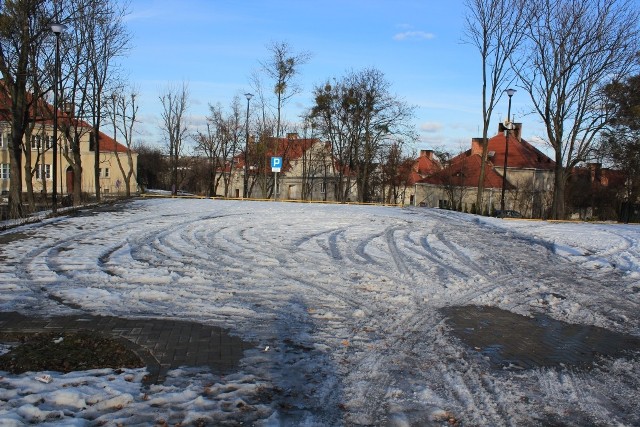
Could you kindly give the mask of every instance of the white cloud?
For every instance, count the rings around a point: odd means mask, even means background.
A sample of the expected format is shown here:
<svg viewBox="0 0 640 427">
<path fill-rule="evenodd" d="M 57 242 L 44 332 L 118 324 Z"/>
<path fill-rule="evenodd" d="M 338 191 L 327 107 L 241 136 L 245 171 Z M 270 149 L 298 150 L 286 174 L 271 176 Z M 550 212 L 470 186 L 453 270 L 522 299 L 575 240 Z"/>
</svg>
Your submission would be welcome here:
<svg viewBox="0 0 640 427">
<path fill-rule="evenodd" d="M 411 40 L 427 40 L 435 38 L 435 34 L 422 31 L 406 31 L 404 32 L 398 33 L 394 35 L 393 39 L 398 41 Z"/>
<path fill-rule="evenodd" d="M 441 123 L 437 122 L 425 122 L 420 125 L 420 129 L 422 132 L 429 133 L 436 133 L 442 130 L 443 126 Z"/>
</svg>

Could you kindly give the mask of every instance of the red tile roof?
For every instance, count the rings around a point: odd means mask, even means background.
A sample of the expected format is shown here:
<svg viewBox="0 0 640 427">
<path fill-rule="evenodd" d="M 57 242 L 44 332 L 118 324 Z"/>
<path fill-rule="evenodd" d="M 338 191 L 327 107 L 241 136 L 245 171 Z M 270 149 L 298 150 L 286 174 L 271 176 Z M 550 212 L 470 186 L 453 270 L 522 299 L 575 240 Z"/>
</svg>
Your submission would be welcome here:
<svg viewBox="0 0 640 427">
<path fill-rule="evenodd" d="M 99 144 L 99 148 L 100 152 L 110 152 L 127 153 L 127 148 L 124 144 L 119 143 L 109 136 L 103 133 L 104 132 L 99 132 L 100 136 Z"/>
<path fill-rule="evenodd" d="M 467 152 L 452 159 L 450 165 L 417 182 L 443 186 L 450 185 L 470 187 L 474 187 L 478 185 L 479 178 L 481 167 L 481 156 Z M 489 161 L 485 166 L 485 177 L 484 188 L 502 188 L 502 176 L 496 172 L 492 164 Z M 507 189 L 512 187 L 508 182 Z"/>
<path fill-rule="evenodd" d="M 424 179 L 417 181 L 437 185 L 456 185 L 473 187 L 478 185 L 481 163 L 481 139 L 475 137 L 472 141 L 472 148 L 452 158 L 448 166 L 440 170 L 431 170 L 430 174 Z M 509 137 L 508 168 L 548 170 L 555 168 L 555 162 L 528 142 L 520 137 L 522 128 L 521 123 L 516 123 L 516 129 Z M 488 151 L 489 155 L 485 167 L 485 175 L 484 188 L 502 188 L 502 175 L 497 171 L 502 171 L 504 164 L 506 148 L 506 136 L 501 132 L 488 139 Z M 507 183 L 508 188 L 512 188 L 511 184 Z M 422 154 L 417 163 L 423 159 Z"/>
<path fill-rule="evenodd" d="M 53 125 L 53 119 L 49 117 L 53 116 L 53 106 L 40 99 L 37 111 L 34 105 L 30 105 L 31 117 L 35 116 L 35 121 L 42 124 Z M 113 152 L 115 151 L 123 153 L 127 152 L 127 147 L 116 141 L 111 137 L 102 132 L 99 132 L 100 138 L 100 152 Z M 5 91 L 0 90 L 0 121 L 11 121 L 11 100 Z M 60 110 L 59 115 L 60 120 L 72 120 L 82 128 L 91 129 L 91 125 L 84 121 L 70 117 L 67 113 Z M 42 115 L 41 111 L 47 111 L 46 116 Z M 28 94 L 28 101 L 32 98 Z"/>
<path fill-rule="evenodd" d="M 555 168 L 555 162 L 531 144 L 520 137 L 521 131 L 521 124 L 517 122 L 518 129 L 509 136 L 508 167 L 515 168 L 521 168 L 542 169 L 549 170 Z M 488 151 L 495 153 L 490 160 L 494 165 L 499 166 L 504 165 L 506 142 L 506 136 L 501 132 L 489 139 L 488 146 Z"/>
<path fill-rule="evenodd" d="M 432 150 L 422 150 L 419 157 L 416 161 L 414 167 L 414 171 L 421 175 L 427 175 L 432 173 L 440 169 L 441 167 L 440 163 L 434 158 Z"/>
<path fill-rule="evenodd" d="M 268 148 L 263 155 L 267 158 L 274 157 L 282 157 L 284 161 L 280 172 L 286 172 L 290 170 L 292 166 L 292 162 L 299 159 L 315 144 L 320 140 L 316 138 L 300 138 L 296 137 L 288 138 L 280 138 L 270 137 L 267 146 Z M 235 167 L 240 169 L 244 168 L 245 160 L 244 153 L 240 153 L 236 157 Z M 267 163 L 268 171 L 271 171 L 270 163 Z"/>
</svg>

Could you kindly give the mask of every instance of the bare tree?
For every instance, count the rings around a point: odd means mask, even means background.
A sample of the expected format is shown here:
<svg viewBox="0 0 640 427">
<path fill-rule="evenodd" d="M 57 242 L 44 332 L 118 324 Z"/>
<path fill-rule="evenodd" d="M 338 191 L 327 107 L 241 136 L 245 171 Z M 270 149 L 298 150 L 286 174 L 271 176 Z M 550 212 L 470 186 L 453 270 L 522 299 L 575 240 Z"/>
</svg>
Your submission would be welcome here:
<svg viewBox="0 0 640 427">
<path fill-rule="evenodd" d="M 82 163 L 81 142 L 88 136 L 93 140 L 92 131 L 85 123 L 84 119 L 90 116 L 92 95 L 90 75 L 91 71 L 90 64 L 85 50 L 91 36 L 90 32 L 85 31 L 87 23 L 83 16 L 87 8 L 86 0 L 68 0 L 68 5 L 73 12 L 69 19 L 66 32 L 61 33 L 61 91 L 59 98 L 64 111 L 59 123 L 63 136 L 63 141 L 60 142 L 63 154 L 73 172 L 72 190 L 74 206 L 82 202 Z M 63 171 L 59 172 L 63 177 Z"/>
<path fill-rule="evenodd" d="M 176 196 L 178 189 L 178 174 L 179 162 L 185 140 L 188 134 L 187 118 L 185 116 L 188 109 L 189 96 L 187 83 L 183 82 L 180 86 L 175 86 L 169 85 L 159 97 L 163 110 L 161 114 L 162 122 L 162 127 L 168 146 L 171 178 L 172 194 Z"/>
<path fill-rule="evenodd" d="M 622 81 L 614 81 L 607 85 L 605 90 L 613 116 L 610 124 L 603 133 L 599 146 L 599 155 L 623 174 L 625 181 L 624 185 L 623 208 L 620 216 L 623 221 L 628 222 L 632 217 L 633 208 L 640 198 L 640 74 L 636 74 Z"/>
<path fill-rule="evenodd" d="M 81 191 L 80 137 L 87 132 L 81 121 L 88 109 L 88 102 L 96 99 L 100 90 L 91 94 L 90 75 L 88 63 L 90 55 L 99 58 L 103 65 L 102 72 L 106 77 L 112 69 L 107 66 L 109 53 L 99 48 L 106 43 L 106 38 L 101 38 L 99 29 L 114 23 L 110 0 L 17 0 L 0 4 L 0 25 L 2 45 L 0 55 L 0 68 L 3 78 L 2 90 L 11 101 L 12 142 L 11 147 L 11 197 L 12 213 L 20 215 L 21 205 L 22 181 L 21 164 L 24 168 L 29 202 L 33 204 L 32 176 L 43 174 L 38 171 L 46 167 L 43 163 L 32 169 L 31 147 L 22 145 L 25 140 L 29 146 L 33 139 L 38 157 L 51 148 L 52 141 L 38 134 L 31 136 L 36 118 L 59 114 L 44 103 L 44 96 L 52 90 L 54 39 L 51 29 L 51 23 L 61 23 L 67 25 L 69 32 L 61 34 L 63 62 L 60 88 L 65 88 L 67 97 L 63 105 L 76 105 L 73 119 L 68 116 L 62 124 L 65 149 L 65 155 L 75 171 L 74 202 L 78 202 Z M 38 142 L 42 142 L 42 147 L 38 147 Z M 46 184 L 42 189 L 46 194 Z"/>
<path fill-rule="evenodd" d="M 315 135 L 316 125 L 311 117 L 307 116 L 303 119 L 302 129 L 302 133 L 305 143 L 302 147 L 302 151 L 300 160 L 302 164 L 301 170 L 302 174 L 301 178 L 302 186 L 301 196 L 303 200 L 313 200 L 314 196 L 314 188 L 320 183 L 320 190 L 323 200 L 327 200 L 327 188 L 330 178 L 334 172 L 334 164 L 331 157 L 330 145 L 320 141 Z"/>
<path fill-rule="evenodd" d="M 370 201 L 376 190 L 373 182 L 375 165 L 380 151 L 384 145 L 402 137 L 411 140 L 415 138 L 415 131 L 409 123 L 413 115 L 414 109 L 391 93 L 389 84 L 385 79 L 383 73 L 375 69 L 367 69 L 360 72 L 350 72 L 343 80 L 318 86 L 314 89 L 315 103 L 311 115 L 318 124 L 319 133 L 332 143 L 332 154 L 339 162 L 338 201 L 346 201 L 351 187 L 351 179 L 356 178 L 357 196 L 359 202 Z"/>
<path fill-rule="evenodd" d="M 82 16 L 82 24 L 83 30 L 91 35 L 88 39 L 88 44 L 86 52 L 89 64 L 87 77 L 90 81 L 92 95 L 90 99 L 91 111 L 91 120 L 93 129 L 95 158 L 94 165 L 94 173 L 96 198 L 100 201 L 100 128 L 103 111 L 103 101 L 106 85 L 115 83 L 116 78 L 113 61 L 117 57 L 125 53 L 128 48 L 130 37 L 124 26 L 124 19 L 127 13 L 126 6 L 102 1 L 93 1 L 88 3 Z M 130 191 L 128 176 L 124 175 L 127 183 L 127 196 Z"/>
<path fill-rule="evenodd" d="M 137 181 L 136 171 L 133 162 L 133 145 L 134 127 L 137 121 L 136 117 L 138 109 L 136 102 L 136 92 L 132 89 L 126 97 L 123 93 L 114 93 L 111 98 L 112 104 L 109 110 L 110 116 L 113 126 L 113 138 L 117 143 L 118 135 L 121 135 L 123 144 L 126 148 L 125 154 L 127 167 L 123 164 L 123 160 L 116 144 L 113 149 L 120 170 L 125 181 L 125 195 L 130 198 L 131 192 L 131 179 Z"/>
<path fill-rule="evenodd" d="M 443 189 L 448 198 L 449 205 L 448 208 L 455 210 L 462 210 L 462 202 L 470 190 L 466 183 L 466 178 L 469 172 L 465 154 L 453 158 L 449 152 L 438 149 L 433 152 L 443 167 L 438 171 L 434 173 L 432 177 Z"/>
<path fill-rule="evenodd" d="M 0 87 L 4 99 L 10 100 L 10 110 L 3 119 L 11 124 L 11 137 L 8 143 L 10 164 L 9 214 L 15 218 L 23 216 L 22 199 L 22 176 L 23 142 L 29 123 L 33 121 L 33 103 L 37 101 L 37 95 L 29 94 L 34 87 L 30 77 L 40 64 L 34 64 L 34 52 L 51 36 L 49 28 L 52 17 L 57 20 L 61 18 L 51 12 L 51 3 L 45 0 L 21 0 L 0 3 L 0 72 L 2 76 Z"/>
<path fill-rule="evenodd" d="M 291 46 L 286 42 L 273 42 L 267 47 L 272 56 L 267 61 L 261 64 L 264 71 L 274 82 L 274 93 L 277 97 L 276 108 L 277 112 L 276 129 L 275 135 L 278 139 L 281 135 L 281 119 L 282 107 L 287 100 L 301 91 L 300 87 L 295 84 L 294 78 L 299 72 L 299 68 L 309 60 L 311 55 L 307 52 L 302 52 L 295 55 Z"/>
<path fill-rule="evenodd" d="M 488 151 L 488 132 L 494 109 L 502 97 L 503 92 L 514 80 L 515 74 L 511 67 L 519 67 L 520 57 L 515 54 L 524 35 L 519 26 L 524 17 L 522 12 L 526 9 L 521 7 L 522 0 L 465 0 L 466 11 L 465 22 L 465 41 L 472 44 L 480 53 L 482 74 L 482 152 L 476 204 L 479 208 L 483 206 L 483 200 L 485 173 Z"/>
<path fill-rule="evenodd" d="M 241 144 L 245 130 L 242 120 L 242 106 L 239 96 L 234 96 L 230 110 L 227 114 L 220 104 L 214 106 L 210 105 L 210 114 L 207 118 L 207 132 L 197 132 L 196 139 L 196 149 L 206 155 L 208 167 L 207 178 L 207 192 L 209 196 L 215 196 L 218 192 L 218 187 L 221 179 L 224 188 L 223 193 L 225 197 L 229 197 L 231 179 L 234 171 L 233 160 L 237 153 L 242 150 Z"/>
<path fill-rule="evenodd" d="M 47 70 L 51 70 L 52 54 L 51 43 L 46 38 L 40 43 L 33 43 L 30 47 L 29 61 L 31 65 L 28 80 L 29 95 L 27 99 L 29 106 L 27 111 L 29 118 L 26 124 L 24 138 L 22 146 L 24 159 L 23 165 L 25 177 L 26 194 L 29 210 L 33 211 L 37 208 L 34 192 L 34 177 L 40 181 L 41 193 L 45 201 L 47 200 L 47 181 L 51 179 L 51 168 L 52 164 L 48 164 L 44 161 L 45 153 L 52 149 L 52 139 L 47 135 L 46 124 L 46 119 L 52 116 L 53 110 L 46 104 L 46 95 L 50 89 L 50 85 L 53 80 Z"/>
<path fill-rule="evenodd" d="M 594 139 L 606 124 L 608 119 L 603 98 L 603 86 L 613 78 L 620 79 L 628 75 L 636 64 L 638 47 L 638 15 L 637 4 L 628 0 L 545 0 L 525 3 L 528 19 L 519 27 L 525 33 L 526 41 L 522 47 L 526 66 L 518 70 L 518 77 L 522 86 L 529 94 L 534 110 L 541 120 L 546 130 L 546 142 L 554 149 L 556 162 L 552 214 L 553 218 L 560 219 L 565 217 L 565 185 L 573 167 L 588 159 Z"/>
<path fill-rule="evenodd" d="M 415 151 L 408 152 L 403 139 L 393 143 L 380 152 L 381 162 L 383 199 L 384 203 L 391 203 L 395 204 L 403 202 L 405 198 L 405 194 L 410 184 L 412 175 L 412 169 L 415 162 L 416 155 Z"/>
</svg>

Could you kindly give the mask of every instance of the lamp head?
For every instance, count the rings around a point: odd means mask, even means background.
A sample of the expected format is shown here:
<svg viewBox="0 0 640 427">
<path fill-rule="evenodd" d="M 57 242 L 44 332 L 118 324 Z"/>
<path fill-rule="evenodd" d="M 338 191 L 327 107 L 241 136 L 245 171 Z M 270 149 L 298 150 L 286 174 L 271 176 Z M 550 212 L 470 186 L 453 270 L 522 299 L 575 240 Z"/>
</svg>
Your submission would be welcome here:
<svg viewBox="0 0 640 427">
<path fill-rule="evenodd" d="M 58 23 L 52 23 L 50 26 L 52 32 L 56 34 L 56 35 L 66 30 L 66 25 Z"/>
<path fill-rule="evenodd" d="M 515 89 L 509 88 L 510 89 L 506 89 L 506 92 L 509 97 L 512 97 L 516 91 Z"/>
<path fill-rule="evenodd" d="M 253 97 L 253 94 L 249 93 L 245 93 L 244 95 L 248 101 Z"/>
</svg>

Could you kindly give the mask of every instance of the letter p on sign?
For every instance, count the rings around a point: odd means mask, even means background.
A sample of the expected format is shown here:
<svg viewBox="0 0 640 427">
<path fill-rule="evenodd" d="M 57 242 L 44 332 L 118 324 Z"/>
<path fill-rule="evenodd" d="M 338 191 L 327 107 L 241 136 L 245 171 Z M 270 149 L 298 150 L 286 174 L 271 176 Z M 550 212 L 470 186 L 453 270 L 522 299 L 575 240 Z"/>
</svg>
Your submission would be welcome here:
<svg viewBox="0 0 640 427">
<path fill-rule="evenodd" d="M 280 172 L 282 164 L 282 157 L 271 157 L 271 168 L 272 172 Z"/>
</svg>

